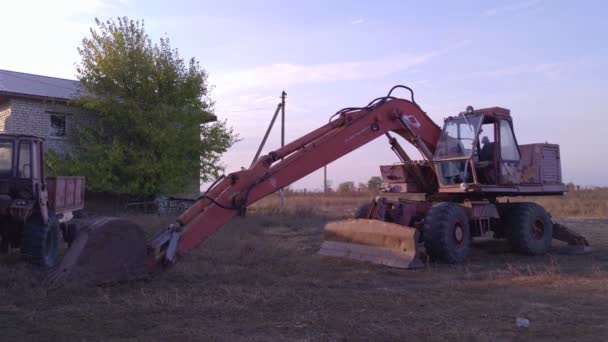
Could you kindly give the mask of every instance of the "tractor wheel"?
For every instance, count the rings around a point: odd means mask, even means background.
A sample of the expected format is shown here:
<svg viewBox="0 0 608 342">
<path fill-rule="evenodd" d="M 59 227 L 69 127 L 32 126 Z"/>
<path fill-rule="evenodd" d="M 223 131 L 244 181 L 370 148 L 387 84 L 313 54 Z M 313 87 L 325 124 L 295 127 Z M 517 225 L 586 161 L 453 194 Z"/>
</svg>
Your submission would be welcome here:
<svg viewBox="0 0 608 342">
<path fill-rule="evenodd" d="M 51 267 L 58 263 L 61 237 L 59 222 L 54 216 L 49 216 L 49 222 L 45 225 L 41 217 L 36 216 L 28 219 L 24 225 L 22 233 L 21 250 L 21 254 L 24 259 L 33 264 L 39 265 L 43 267 Z"/>
<path fill-rule="evenodd" d="M 553 225 L 549 215 L 542 206 L 534 203 L 516 203 L 509 211 L 509 215 L 506 219 L 507 235 L 510 244 L 513 250 L 520 253 L 532 255 L 541 255 L 546 253 L 550 249 L 553 232 Z"/>
<path fill-rule="evenodd" d="M 67 223 L 66 226 L 66 239 L 65 239 L 68 246 L 69 248 L 78 236 L 79 231 L 77 225 L 73 223 Z"/>
<path fill-rule="evenodd" d="M 78 236 L 79 231 L 78 230 L 77 225 L 74 223 L 65 223 L 65 222 L 60 224 L 61 234 L 65 243 L 67 243 L 67 244 L 69 248 L 74 241 L 75 241 Z"/>
<path fill-rule="evenodd" d="M 453 264 L 461 262 L 466 258 L 470 250 L 471 236 L 469 221 L 464 209 L 459 205 L 453 203 L 444 202 L 433 205 L 426 215 L 423 232 L 425 248 L 431 259 Z"/>
</svg>

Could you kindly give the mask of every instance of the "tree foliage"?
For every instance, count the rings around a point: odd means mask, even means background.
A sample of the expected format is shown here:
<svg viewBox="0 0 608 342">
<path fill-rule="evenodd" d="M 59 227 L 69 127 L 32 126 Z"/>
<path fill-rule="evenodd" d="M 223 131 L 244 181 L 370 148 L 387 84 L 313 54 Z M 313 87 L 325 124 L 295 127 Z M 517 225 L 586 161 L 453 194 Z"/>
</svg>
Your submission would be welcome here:
<svg viewBox="0 0 608 342">
<path fill-rule="evenodd" d="M 186 63 L 172 47 L 167 37 L 154 44 L 144 30 L 144 23 L 123 17 L 102 22 L 96 19 L 96 26 L 78 49 L 81 61 L 77 68 L 78 77 L 84 87 L 85 92 L 75 103 L 93 113 L 94 123 L 81 126 L 71 135 L 78 149 L 66 160 L 60 163 L 51 153 L 50 164 L 55 164 L 56 172 L 86 175 L 89 190 L 134 194 L 150 194 L 182 192 L 198 175 L 204 181 L 217 176 L 224 168 L 219 162 L 221 154 L 235 142 L 236 136 L 224 121 L 201 125 L 213 115 L 212 102 L 208 95 L 207 73 L 193 57 Z"/>
<path fill-rule="evenodd" d="M 337 192 L 340 193 L 346 194 L 347 193 L 351 193 L 355 191 L 355 186 L 354 182 L 350 181 L 345 182 L 341 183 L 338 186 Z"/>
<path fill-rule="evenodd" d="M 368 181 L 368 189 L 371 193 L 375 193 L 379 192 L 381 184 L 382 184 L 382 178 L 378 176 L 372 176 Z"/>
</svg>

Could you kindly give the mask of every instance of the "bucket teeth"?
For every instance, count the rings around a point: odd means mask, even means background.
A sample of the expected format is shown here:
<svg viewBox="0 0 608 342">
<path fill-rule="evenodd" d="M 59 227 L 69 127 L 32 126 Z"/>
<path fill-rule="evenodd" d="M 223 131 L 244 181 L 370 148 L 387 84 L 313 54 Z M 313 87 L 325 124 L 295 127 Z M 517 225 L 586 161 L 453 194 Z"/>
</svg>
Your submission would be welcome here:
<svg viewBox="0 0 608 342">
<path fill-rule="evenodd" d="M 392 223 L 377 220 L 361 219 L 353 219 L 328 223 L 324 229 L 324 241 L 319 252 L 321 255 L 367 261 L 388 266 L 407 269 L 423 267 L 422 256 L 423 248 L 419 242 L 419 233 L 416 229 Z"/>
</svg>

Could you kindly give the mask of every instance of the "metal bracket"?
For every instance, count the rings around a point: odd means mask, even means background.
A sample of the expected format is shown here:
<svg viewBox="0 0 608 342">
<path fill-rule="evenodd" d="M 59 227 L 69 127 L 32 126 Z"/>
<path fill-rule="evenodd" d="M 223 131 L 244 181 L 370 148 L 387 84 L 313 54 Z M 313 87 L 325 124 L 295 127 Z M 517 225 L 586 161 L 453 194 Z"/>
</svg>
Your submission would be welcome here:
<svg viewBox="0 0 608 342">
<path fill-rule="evenodd" d="M 169 243 L 165 253 L 165 262 L 172 264 L 175 262 L 178 243 L 181 235 L 181 227 L 174 227 L 176 228 L 171 230 L 170 236 Z"/>
</svg>

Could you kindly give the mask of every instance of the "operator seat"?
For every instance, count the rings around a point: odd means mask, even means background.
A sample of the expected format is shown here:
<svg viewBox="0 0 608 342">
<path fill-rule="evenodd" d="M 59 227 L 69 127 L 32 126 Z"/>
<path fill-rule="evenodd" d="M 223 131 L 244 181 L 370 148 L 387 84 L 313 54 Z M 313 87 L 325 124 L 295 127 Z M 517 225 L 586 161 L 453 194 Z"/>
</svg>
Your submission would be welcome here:
<svg viewBox="0 0 608 342">
<path fill-rule="evenodd" d="M 484 136 L 481 140 L 482 146 L 479 152 L 478 158 L 479 162 L 477 166 L 477 173 L 479 177 L 480 182 L 484 184 L 496 184 L 496 179 L 494 169 L 494 150 L 495 144 L 494 142 L 490 142 L 488 137 Z"/>
<path fill-rule="evenodd" d="M 494 159 L 494 147 L 495 143 L 494 142 L 490 142 L 488 137 L 484 136 L 482 139 L 482 147 L 479 154 L 479 161 L 493 161 Z"/>
</svg>

